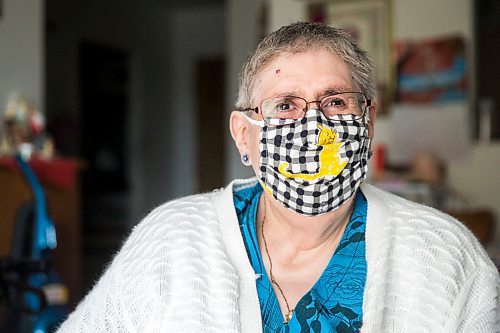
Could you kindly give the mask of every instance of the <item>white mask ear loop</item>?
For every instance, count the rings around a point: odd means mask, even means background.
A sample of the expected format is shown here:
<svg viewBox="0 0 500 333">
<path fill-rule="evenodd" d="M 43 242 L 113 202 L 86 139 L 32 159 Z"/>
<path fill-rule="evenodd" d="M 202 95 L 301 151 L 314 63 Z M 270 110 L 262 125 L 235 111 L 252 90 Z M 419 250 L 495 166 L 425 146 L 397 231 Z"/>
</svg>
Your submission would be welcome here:
<svg viewBox="0 0 500 333">
<path fill-rule="evenodd" d="M 366 119 L 366 123 L 369 124 L 371 123 L 370 114 L 370 110 L 371 106 L 367 106 L 365 111 L 366 115 L 364 116 Z"/>
<path fill-rule="evenodd" d="M 250 124 L 261 127 L 264 127 L 265 125 L 265 124 L 264 120 L 256 120 L 252 118 L 245 114 L 243 115 L 246 117 Z"/>
<path fill-rule="evenodd" d="M 368 149 L 367 154 L 367 162 L 371 159 L 374 153 L 371 146 L 372 142 L 372 139 L 368 139 L 368 143 L 367 148 Z M 366 124 L 368 125 L 371 123 L 370 114 L 370 107 L 367 107 L 366 111 L 366 115 L 364 116 L 366 120 Z"/>
</svg>

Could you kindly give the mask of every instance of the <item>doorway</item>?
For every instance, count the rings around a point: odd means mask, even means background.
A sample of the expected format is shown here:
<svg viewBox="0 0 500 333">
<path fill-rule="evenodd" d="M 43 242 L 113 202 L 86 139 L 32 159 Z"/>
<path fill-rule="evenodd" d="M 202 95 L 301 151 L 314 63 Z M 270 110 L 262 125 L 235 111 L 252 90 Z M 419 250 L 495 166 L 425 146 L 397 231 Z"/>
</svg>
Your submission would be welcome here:
<svg viewBox="0 0 500 333">
<path fill-rule="evenodd" d="M 224 111 L 225 93 L 224 95 L 225 81 L 225 62 L 223 57 L 200 58 L 197 63 L 197 97 L 198 105 L 197 112 L 198 126 L 197 130 L 198 136 L 197 144 L 198 152 L 198 159 L 197 176 L 198 182 L 196 190 L 198 193 L 205 192 L 224 186 L 225 166 L 224 168 L 225 154 L 225 135 L 227 126 Z"/>
<path fill-rule="evenodd" d="M 477 81 L 477 95 L 479 103 L 479 109 L 476 115 L 476 135 L 482 136 L 485 125 L 486 127 L 486 136 L 493 140 L 500 140 L 500 85 L 498 85 L 498 79 L 500 76 L 500 66 L 498 62 L 498 54 L 500 50 L 500 1 L 494 0 L 482 0 L 480 1 L 475 1 L 476 47 Z M 484 110 L 485 104 L 489 106 Z"/>
<path fill-rule="evenodd" d="M 102 272 L 103 268 L 120 246 L 127 229 L 129 191 L 128 168 L 126 156 L 127 142 L 126 128 L 129 114 L 129 64 L 127 51 L 90 41 L 82 41 L 79 48 L 81 123 L 82 128 L 81 147 L 81 155 L 87 164 L 82 177 L 82 250 L 84 270 L 84 290 L 87 290 Z"/>
</svg>

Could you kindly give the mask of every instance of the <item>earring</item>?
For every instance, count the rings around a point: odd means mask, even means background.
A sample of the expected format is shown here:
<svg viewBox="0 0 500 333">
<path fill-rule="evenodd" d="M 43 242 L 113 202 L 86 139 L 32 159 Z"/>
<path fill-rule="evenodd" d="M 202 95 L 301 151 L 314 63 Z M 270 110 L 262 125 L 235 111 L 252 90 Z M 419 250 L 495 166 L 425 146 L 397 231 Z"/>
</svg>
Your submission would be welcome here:
<svg viewBox="0 0 500 333">
<path fill-rule="evenodd" d="M 248 166 L 250 166 L 251 165 L 249 155 L 247 153 L 243 153 L 241 156 L 241 160 L 243 165 Z"/>
</svg>

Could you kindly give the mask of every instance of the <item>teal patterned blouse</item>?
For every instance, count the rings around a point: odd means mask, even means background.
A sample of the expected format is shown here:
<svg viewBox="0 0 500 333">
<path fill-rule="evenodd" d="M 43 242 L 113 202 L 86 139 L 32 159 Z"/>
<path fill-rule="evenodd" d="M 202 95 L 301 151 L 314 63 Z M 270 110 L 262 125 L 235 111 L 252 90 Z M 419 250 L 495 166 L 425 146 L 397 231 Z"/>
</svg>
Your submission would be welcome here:
<svg viewBox="0 0 500 333">
<path fill-rule="evenodd" d="M 363 293 L 366 280 L 365 233 L 367 206 L 366 199 L 360 190 L 356 196 L 354 209 L 345 231 L 337 248 L 331 258 L 327 267 L 313 287 L 299 300 L 292 317 L 288 324 L 283 324 L 283 317 L 275 294 L 264 267 L 257 239 L 255 220 L 259 199 L 263 189 L 259 183 L 254 186 L 243 189 L 234 193 L 234 202 L 248 256 L 255 272 L 259 277 L 256 281 L 264 332 L 298 332 L 302 333 L 309 332 L 313 333 L 326 332 L 358 332 L 362 324 L 362 311 Z"/>
</svg>

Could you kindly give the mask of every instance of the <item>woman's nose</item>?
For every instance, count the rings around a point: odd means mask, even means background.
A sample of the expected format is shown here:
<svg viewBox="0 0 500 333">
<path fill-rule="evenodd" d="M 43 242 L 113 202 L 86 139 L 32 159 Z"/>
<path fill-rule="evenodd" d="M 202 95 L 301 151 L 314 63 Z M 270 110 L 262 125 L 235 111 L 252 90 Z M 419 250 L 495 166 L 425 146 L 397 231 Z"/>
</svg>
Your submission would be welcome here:
<svg viewBox="0 0 500 333">
<path fill-rule="evenodd" d="M 315 103 L 316 103 L 316 106 L 318 110 L 320 107 L 320 102 L 322 102 L 317 100 L 315 101 L 310 101 L 306 102 L 306 106 L 305 107 L 304 112 L 307 112 L 310 108 L 310 104 Z"/>
</svg>

